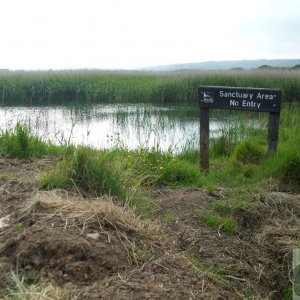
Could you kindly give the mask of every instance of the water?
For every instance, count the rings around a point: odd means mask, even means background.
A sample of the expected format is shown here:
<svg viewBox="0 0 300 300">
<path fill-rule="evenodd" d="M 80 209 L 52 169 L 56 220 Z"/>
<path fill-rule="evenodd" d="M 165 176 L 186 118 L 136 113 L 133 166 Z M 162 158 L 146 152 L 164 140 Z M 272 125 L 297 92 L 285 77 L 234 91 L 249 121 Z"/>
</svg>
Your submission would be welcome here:
<svg viewBox="0 0 300 300">
<path fill-rule="evenodd" d="M 56 144 L 64 144 L 85 145 L 97 148 L 111 148 L 117 146 L 121 146 L 130 149 L 136 149 L 140 147 L 147 148 L 151 148 L 156 147 L 163 151 L 170 149 L 175 152 L 179 152 L 186 147 L 197 149 L 199 148 L 199 113 L 197 108 L 164 107 L 149 105 L 100 104 L 91 106 L 75 107 L 5 107 L 0 109 L 0 126 L 1 130 L 12 129 L 17 122 L 25 123 L 30 129 L 33 134 L 40 137 L 45 141 L 50 141 Z M 210 122 L 211 135 L 217 135 L 218 129 L 224 126 L 224 120 L 212 120 Z"/>
</svg>

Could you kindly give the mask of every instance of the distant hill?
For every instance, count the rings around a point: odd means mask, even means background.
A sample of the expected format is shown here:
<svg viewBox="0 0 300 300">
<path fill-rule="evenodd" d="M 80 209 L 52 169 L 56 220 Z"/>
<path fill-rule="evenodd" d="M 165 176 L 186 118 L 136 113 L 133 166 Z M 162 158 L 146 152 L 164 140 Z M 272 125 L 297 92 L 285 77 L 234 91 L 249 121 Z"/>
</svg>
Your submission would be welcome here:
<svg viewBox="0 0 300 300">
<path fill-rule="evenodd" d="M 170 65 L 152 66 L 139 69 L 142 71 L 167 71 L 190 70 L 229 70 L 231 69 L 236 70 L 247 69 L 245 70 L 260 68 L 258 67 L 266 66 L 276 68 L 291 68 L 297 65 L 300 65 L 300 59 L 275 59 L 271 60 L 262 59 L 258 60 L 247 60 L 225 61 L 212 61 L 193 63 L 176 64 Z"/>
</svg>

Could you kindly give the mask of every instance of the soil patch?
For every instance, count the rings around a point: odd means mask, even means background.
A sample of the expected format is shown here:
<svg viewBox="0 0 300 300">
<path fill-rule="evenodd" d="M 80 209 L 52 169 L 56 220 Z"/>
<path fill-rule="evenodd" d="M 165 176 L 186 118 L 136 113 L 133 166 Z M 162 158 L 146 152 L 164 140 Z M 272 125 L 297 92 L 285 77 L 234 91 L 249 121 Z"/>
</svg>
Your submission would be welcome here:
<svg viewBox="0 0 300 300">
<path fill-rule="evenodd" d="M 84 199 L 76 191 L 68 192 L 59 190 L 46 192 L 38 191 L 38 175 L 53 165 L 55 158 L 47 157 L 40 160 L 0 160 L 0 220 L 4 221 L 0 229 L 0 281 L 1 297 L 9 294 L 8 288 L 12 288 L 11 271 L 24 279 L 26 284 L 57 285 L 66 290 L 77 299 L 239 299 L 248 296 L 257 299 L 280 299 L 288 284 L 288 269 L 292 249 L 299 238 L 300 228 L 298 219 L 300 215 L 299 196 L 276 193 L 267 194 L 261 201 L 259 209 L 241 208 L 232 212 L 237 224 L 236 231 L 229 233 L 224 232 L 221 227 L 209 227 L 202 217 L 209 209 L 210 205 L 221 199 L 226 200 L 228 196 L 225 190 L 217 190 L 214 195 L 209 195 L 202 189 L 155 190 L 151 194 L 159 205 L 155 221 L 139 219 L 131 209 L 122 207 L 108 198 Z"/>
<path fill-rule="evenodd" d="M 224 289 L 232 292 L 243 298 L 247 295 L 261 299 L 282 299 L 282 294 L 287 288 L 289 281 L 289 270 L 291 262 L 292 249 L 297 246 L 300 232 L 299 221 L 299 196 L 282 193 L 270 193 L 263 199 L 257 209 L 247 207 L 235 209 L 232 213 L 237 223 L 237 229 L 231 233 L 223 232 L 220 227 L 210 227 L 201 218 L 212 204 L 226 198 L 221 191 L 210 197 L 203 189 L 184 189 L 182 190 L 162 190 L 155 193 L 162 209 L 158 214 L 161 221 L 174 239 L 178 248 L 194 258 L 202 270 L 213 280 L 218 282 Z"/>
</svg>

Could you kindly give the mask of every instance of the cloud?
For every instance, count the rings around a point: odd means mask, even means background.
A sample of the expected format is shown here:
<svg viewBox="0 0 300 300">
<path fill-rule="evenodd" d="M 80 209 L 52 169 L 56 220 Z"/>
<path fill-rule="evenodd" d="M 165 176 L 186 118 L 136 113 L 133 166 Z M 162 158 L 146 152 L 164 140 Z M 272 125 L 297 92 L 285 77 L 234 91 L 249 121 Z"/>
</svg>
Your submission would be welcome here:
<svg viewBox="0 0 300 300">
<path fill-rule="evenodd" d="M 0 6 L 2 14 L 0 21 L 1 45 L 0 68 L 85 68 L 130 68 L 153 65 L 214 60 L 294 57 L 300 54 L 298 34 L 300 9 L 300 0 L 254 0 L 250 1 L 230 0 L 154 0 L 150 1 L 130 0 L 102 0 L 43 0 L 12 0 L 1 2 Z"/>
</svg>

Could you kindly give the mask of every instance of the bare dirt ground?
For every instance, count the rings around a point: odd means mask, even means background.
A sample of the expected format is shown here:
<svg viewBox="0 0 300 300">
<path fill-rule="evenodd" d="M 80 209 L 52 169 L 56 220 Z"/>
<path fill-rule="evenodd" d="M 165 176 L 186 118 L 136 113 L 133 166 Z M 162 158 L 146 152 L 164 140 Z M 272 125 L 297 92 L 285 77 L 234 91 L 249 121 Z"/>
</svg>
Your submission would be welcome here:
<svg viewBox="0 0 300 300">
<path fill-rule="evenodd" d="M 152 196 L 159 205 L 154 221 L 140 220 L 131 209 L 118 206 L 112 199 L 83 199 L 81 195 L 75 191 L 38 191 L 38 178 L 41 173 L 51 167 L 56 160 L 50 157 L 39 160 L 22 160 L 0 159 L 0 297 L 12 298 L 15 290 L 12 281 L 12 272 L 23 278 L 25 284 L 45 286 L 52 284 L 66 290 L 65 298 L 90 299 L 242 299 L 282 299 L 282 294 L 288 285 L 292 249 L 298 245 L 300 230 L 300 196 L 284 193 L 272 192 L 260 197 L 258 209 L 242 208 L 233 212 L 238 225 L 236 231 L 232 233 L 223 232 L 220 228 L 213 228 L 204 223 L 201 216 L 210 204 L 221 199 L 227 200 L 230 194 L 221 189 L 212 196 L 207 194 L 203 189 L 182 189 L 172 190 L 164 189 L 152 191 Z"/>
</svg>

